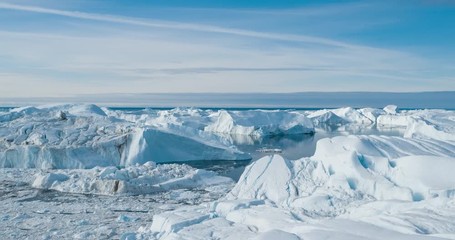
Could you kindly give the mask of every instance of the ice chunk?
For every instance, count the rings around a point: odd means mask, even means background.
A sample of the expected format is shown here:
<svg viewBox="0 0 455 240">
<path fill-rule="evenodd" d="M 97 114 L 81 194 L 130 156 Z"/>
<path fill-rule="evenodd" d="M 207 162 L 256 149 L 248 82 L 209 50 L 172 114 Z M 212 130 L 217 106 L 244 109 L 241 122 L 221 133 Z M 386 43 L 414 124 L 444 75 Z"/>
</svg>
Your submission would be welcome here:
<svg viewBox="0 0 455 240">
<path fill-rule="evenodd" d="M 46 188 L 51 188 L 54 184 L 58 184 L 62 182 L 66 181 L 70 178 L 65 174 L 59 173 L 48 173 L 50 174 L 43 175 L 39 175 L 35 180 L 32 185 L 33 187 Z"/>
<path fill-rule="evenodd" d="M 169 164 L 158 165 L 147 163 L 143 165 L 137 165 L 119 169 L 115 167 L 108 167 L 104 168 L 98 167 L 93 169 L 63 170 L 50 171 L 38 174 L 33 184 L 37 188 L 50 189 L 65 192 L 91 194 L 114 195 L 128 195 L 147 194 L 173 190 L 178 189 L 187 189 L 206 188 L 213 185 L 222 186 L 229 186 L 233 184 L 232 179 L 220 176 L 213 172 L 196 169 L 186 165 Z M 221 187 L 219 191 L 225 191 Z"/>
<path fill-rule="evenodd" d="M 313 122 L 317 125 L 319 125 L 326 124 L 331 126 L 338 125 L 338 126 L 349 122 L 344 119 L 340 117 L 334 113 L 330 111 L 327 112 L 313 117 L 312 118 Z"/>
<path fill-rule="evenodd" d="M 360 110 L 355 109 L 350 107 L 333 109 L 328 110 L 326 109 L 315 111 L 309 112 L 308 116 L 315 124 L 320 125 L 324 124 L 331 125 L 337 125 L 349 123 L 363 124 L 368 125 L 374 123 L 375 119 L 375 116 L 381 114 L 370 109 Z M 367 113 L 370 117 L 365 116 L 364 113 Z"/>
<path fill-rule="evenodd" d="M 389 105 L 385 107 L 384 108 L 383 110 L 388 114 L 396 114 L 397 112 L 397 106 L 395 105 Z"/>
<path fill-rule="evenodd" d="M 248 155 L 231 148 L 223 148 L 219 146 L 213 146 L 208 143 L 200 142 L 192 138 L 184 136 L 181 136 L 155 129 L 137 129 L 134 134 L 130 135 L 128 139 L 128 144 L 121 165 L 126 166 L 138 163 L 142 164 L 149 161 L 153 161 L 158 163 L 165 162 L 172 162 L 198 160 L 247 160 L 252 158 Z"/>
</svg>

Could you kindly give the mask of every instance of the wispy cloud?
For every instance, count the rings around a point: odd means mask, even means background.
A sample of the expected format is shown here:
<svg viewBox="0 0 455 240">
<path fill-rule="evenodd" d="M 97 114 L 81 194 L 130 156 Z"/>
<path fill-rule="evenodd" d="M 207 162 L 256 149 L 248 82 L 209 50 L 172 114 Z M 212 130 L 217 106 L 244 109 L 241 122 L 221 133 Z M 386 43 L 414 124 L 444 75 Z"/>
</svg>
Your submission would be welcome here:
<svg viewBox="0 0 455 240">
<path fill-rule="evenodd" d="M 382 7 L 378 2 L 371 1 L 373 2 L 360 2 L 338 3 L 334 3 L 315 6 L 299 7 L 289 8 L 271 9 L 263 8 L 259 9 L 245 8 L 217 8 L 187 7 L 183 8 L 179 7 L 172 7 L 172 11 L 182 11 L 205 12 L 210 12 L 218 14 L 228 13 L 231 14 L 247 14 L 270 15 L 276 15 L 280 16 L 289 15 L 296 15 L 306 17 L 325 17 L 330 16 L 336 14 L 340 14 L 344 15 L 367 10 L 373 8 L 377 9 Z M 161 10 L 169 10 L 169 8 L 161 8 Z"/>
<path fill-rule="evenodd" d="M 12 56 L 17 66 L 22 66 L 16 73 L 14 89 L 7 83 L 8 77 L 0 79 L 0 84 L 10 88 L 4 94 L 8 95 L 13 94 L 25 96 L 49 96 L 75 93 L 94 92 L 184 92 L 188 91 L 197 92 L 212 91 L 216 92 L 275 91 L 286 92 L 324 89 L 330 91 L 345 89 L 347 79 L 351 82 L 349 89 L 354 90 L 368 89 L 373 84 L 366 79 L 374 79 L 379 82 L 376 90 L 387 90 L 392 85 L 399 87 L 410 81 L 417 82 L 419 78 L 414 74 L 402 74 L 406 70 L 416 71 L 424 68 L 426 63 L 408 54 L 388 50 L 370 49 L 364 51 L 342 48 L 328 49 L 322 46 L 293 46 L 281 45 L 266 48 L 256 47 L 242 48 L 221 36 L 211 41 L 192 41 L 193 34 L 185 34 L 185 41 L 167 35 L 162 39 L 141 34 L 124 34 L 121 28 L 106 35 L 98 36 L 77 36 L 41 33 L 24 33 L 0 31 L 0 55 Z M 39 88 L 20 90 L 20 86 L 27 85 L 27 82 L 39 82 Z"/>
<path fill-rule="evenodd" d="M 355 48 L 364 47 L 330 39 L 311 36 L 287 34 L 279 34 L 267 32 L 262 32 L 247 30 L 233 28 L 229 28 L 200 24 L 190 24 L 181 22 L 161 21 L 157 20 L 129 18 L 121 16 L 96 14 L 92 13 L 83 12 L 69 11 L 31 6 L 20 5 L 0 2 L 0 9 L 5 9 L 38 13 L 55 15 L 81 19 L 107 22 L 125 24 L 148 27 L 159 28 L 182 30 L 227 34 L 249 37 L 286 41 L 301 42 L 326 45 L 338 47 Z"/>
</svg>

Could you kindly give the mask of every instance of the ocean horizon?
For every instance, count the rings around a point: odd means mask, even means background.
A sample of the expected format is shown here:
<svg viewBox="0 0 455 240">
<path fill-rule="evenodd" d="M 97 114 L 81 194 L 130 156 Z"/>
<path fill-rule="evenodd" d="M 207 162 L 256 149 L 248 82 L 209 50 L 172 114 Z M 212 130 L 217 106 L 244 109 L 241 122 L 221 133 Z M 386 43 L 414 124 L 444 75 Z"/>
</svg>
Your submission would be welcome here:
<svg viewBox="0 0 455 240">
<path fill-rule="evenodd" d="M 329 92 L 274 93 L 171 93 L 105 94 L 94 94 L 78 95 L 73 97 L 33 98 L 0 98 L 0 106 L 7 107 L 15 107 L 59 103 L 90 103 L 105 107 L 118 108 L 139 108 L 170 109 L 178 107 L 192 107 L 206 109 L 228 109 L 232 110 L 239 109 L 284 109 L 313 110 L 345 107 L 362 108 L 366 107 L 381 108 L 391 104 L 396 105 L 401 109 L 446 109 L 451 110 L 455 109 L 455 91 L 448 91 L 444 92 Z"/>
</svg>

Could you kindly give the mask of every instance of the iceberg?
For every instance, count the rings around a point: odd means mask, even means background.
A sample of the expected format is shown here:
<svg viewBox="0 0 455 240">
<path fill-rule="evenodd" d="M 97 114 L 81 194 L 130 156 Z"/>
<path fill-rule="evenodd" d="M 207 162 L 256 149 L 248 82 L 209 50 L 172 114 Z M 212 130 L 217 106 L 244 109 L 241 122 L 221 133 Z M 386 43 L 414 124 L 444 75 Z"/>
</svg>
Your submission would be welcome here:
<svg viewBox="0 0 455 240">
<path fill-rule="evenodd" d="M 202 135 L 194 135 L 184 132 L 168 131 L 150 126 L 142 126 L 113 116 L 109 116 L 100 108 L 94 105 L 71 105 L 51 105 L 13 109 L 9 112 L 0 115 L 0 167 L 39 168 L 92 168 L 96 166 L 127 166 L 152 161 L 160 163 L 165 162 L 200 160 L 250 160 L 250 156 L 235 149 L 232 145 L 216 142 Z"/>
<path fill-rule="evenodd" d="M 306 116 L 311 119 L 317 124 L 326 124 L 330 125 L 337 124 L 342 124 L 351 123 L 369 125 L 375 123 L 375 116 L 381 114 L 377 112 L 381 110 L 367 108 L 363 109 L 356 109 L 349 107 L 344 108 L 332 109 L 326 109 L 314 111 L 308 111 Z"/>
<path fill-rule="evenodd" d="M 286 134 L 309 134 L 314 132 L 313 123 L 302 114 L 296 112 L 280 111 L 253 110 L 247 111 L 229 111 L 221 110 L 211 115 L 212 123 L 205 127 L 204 130 L 210 132 L 239 135 L 264 136 Z"/>
<path fill-rule="evenodd" d="M 316 211 L 311 214 L 318 214 L 327 213 L 332 214 L 336 211 L 337 201 L 342 201 L 344 206 L 349 201 L 353 202 L 365 199 L 414 201 L 437 196 L 447 196 L 451 194 L 455 181 L 450 175 L 449 170 L 455 163 L 455 144 L 436 141 L 420 141 L 396 137 L 378 136 L 342 136 L 329 139 L 323 139 L 318 142 L 314 156 L 294 161 L 287 160 L 278 155 L 263 158 L 254 162 L 246 168 L 238 183 L 228 195 L 229 199 L 266 199 L 278 205 L 289 208 L 296 208 L 311 213 L 313 209 L 308 209 L 308 200 L 316 197 L 318 201 L 310 201 L 326 206 L 332 206 L 321 213 Z M 342 191 L 345 198 L 341 199 L 336 198 Z M 439 172 L 438 179 L 430 181 Z M 281 176 L 274 178 L 269 176 Z"/>
<path fill-rule="evenodd" d="M 241 111 L 221 110 L 206 110 L 191 108 L 177 108 L 169 110 L 145 110 L 136 114 L 132 113 L 122 113 L 110 110 L 107 111 L 118 118 L 133 122 L 139 125 L 153 126 L 162 129 L 181 131 L 201 130 L 210 133 L 241 135 L 261 137 L 273 135 L 300 134 L 310 134 L 314 132 L 314 128 L 312 122 L 299 112 L 287 110 L 245 110 Z"/>
<path fill-rule="evenodd" d="M 151 228 L 138 231 L 136 235 L 146 237 L 152 234 L 160 239 L 191 239 L 190 233 L 196 231 L 203 236 L 225 233 L 228 240 L 229 233 L 242 232 L 250 239 L 260 239 L 265 236 L 285 236 L 291 239 L 316 239 L 322 237 L 338 239 L 415 239 L 442 236 L 455 236 L 454 212 L 455 182 L 450 170 L 455 167 L 455 143 L 431 139 L 414 139 L 401 137 L 379 136 L 340 136 L 320 140 L 317 144 L 316 153 L 311 157 L 290 161 L 278 155 L 268 156 L 255 161 L 248 166 L 233 189 L 223 198 L 214 202 L 207 207 L 202 206 L 176 210 L 155 216 L 161 224 L 152 224 Z M 186 221 L 187 216 L 199 216 L 197 221 Z M 167 224 L 172 216 L 172 224 L 179 228 L 173 228 Z M 411 213 L 421 217 L 409 217 Z"/>
<path fill-rule="evenodd" d="M 455 111 L 439 110 L 410 110 L 392 114 L 382 115 L 378 117 L 377 124 L 382 127 L 400 127 L 405 129 L 405 133 L 404 136 L 408 138 L 415 138 L 438 139 L 444 141 L 455 141 Z"/>
</svg>

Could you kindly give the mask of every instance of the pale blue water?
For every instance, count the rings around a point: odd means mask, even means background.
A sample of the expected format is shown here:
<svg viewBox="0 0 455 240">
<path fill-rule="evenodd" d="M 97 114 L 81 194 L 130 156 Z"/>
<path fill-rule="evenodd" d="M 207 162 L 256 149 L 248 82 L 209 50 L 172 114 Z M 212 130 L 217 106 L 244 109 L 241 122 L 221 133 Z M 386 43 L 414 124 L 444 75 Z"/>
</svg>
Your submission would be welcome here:
<svg viewBox="0 0 455 240">
<path fill-rule="evenodd" d="M 103 106 L 156 107 L 171 107 L 175 106 L 190 107 L 208 107 L 215 108 L 220 107 L 227 108 L 231 107 L 278 108 L 282 107 L 305 108 L 320 108 L 325 107 L 332 108 L 336 108 L 348 106 L 355 107 L 368 107 L 381 108 L 390 104 L 394 104 L 402 108 L 432 108 L 455 109 L 455 91 L 448 91 L 444 92 L 408 92 L 404 93 L 394 92 L 317 92 L 283 93 L 145 93 L 87 94 L 77 95 L 70 97 L 57 97 L 50 98 L 42 97 L 20 98 L 0 98 L 0 104 L 4 106 L 17 104 L 18 105 L 43 104 L 55 102 L 68 103 L 96 103 Z"/>
<path fill-rule="evenodd" d="M 316 129 L 316 134 L 306 134 L 277 136 L 268 136 L 256 141 L 252 144 L 236 144 L 237 148 L 242 151 L 250 154 L 252 157 L 252 161 L 209 161 L 189 162 L 185 163 L 194 167 L 216 171 L 222 175 L 238 180 L 241 174 L 243 173 L 245 166 L 251 162 L 268 155 L 267 153 L 258 152 L 257 150 L 263 148 L 281 149 L 282 151 L 281 155 L 285 158 L 291 160 L 296 160 L 305 157 L 309 157 L 313 155 L 315 151 L 317 141 L 324 138 L 329 138 L 346 135 L 377 135 L 398 136 L 402 136 L 404 129 L 379 130 L 374 127 L 370 129 L 362 129 L 362 131 L 333 129 L 332 131 L 323 131 Z"/>
</svg>

